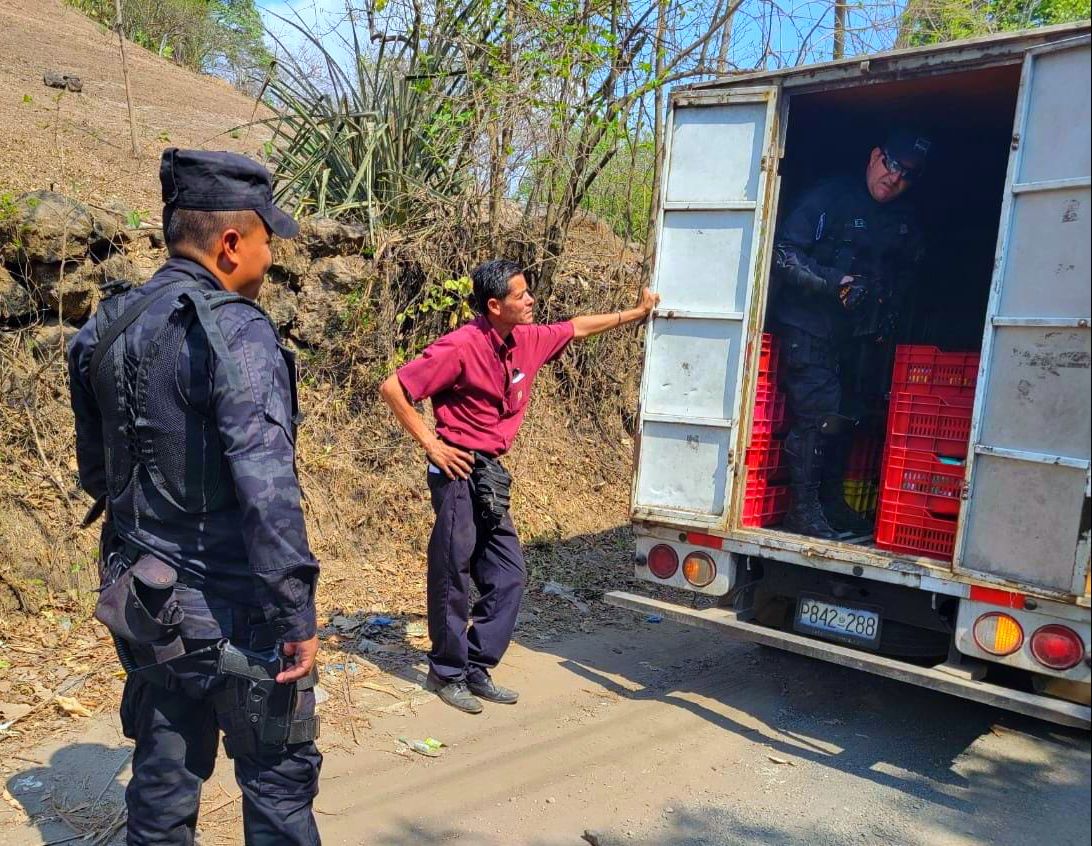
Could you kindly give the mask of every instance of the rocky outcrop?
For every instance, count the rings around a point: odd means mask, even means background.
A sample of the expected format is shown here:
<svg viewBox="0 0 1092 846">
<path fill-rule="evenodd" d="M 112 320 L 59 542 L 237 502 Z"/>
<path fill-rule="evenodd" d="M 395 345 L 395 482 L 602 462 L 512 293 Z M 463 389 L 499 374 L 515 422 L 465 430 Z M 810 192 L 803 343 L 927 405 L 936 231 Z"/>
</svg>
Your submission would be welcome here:
<svg viewBox="0 0 1092 846">
<path fill-rule="evenodd" d="M 37 191 L 20 196 L 0 211 L 0 323 L 16 325 L 59 319 L 77 325 L 95 311 L 104 284 L 122 278 L 139 285 L 150 276 L 155 263 L 166 257 L 158 251 L 149 253 L 147 241 L 136 240 L 152 236 L 152 248 L 159 230 L 131 227 L 132 215 L 118 202 L 83 204 L 55 192 Z M 367 227 L 322 218 L 303 219 L 299 238 L 288 241 L 273 239 L 272 264 L 259 301 L 284 334 L 308 346 L 321 347 L 340 332 L 350 296 L 371 289 L 379 271 L 374 261 L 361 254 L 368 240 Z"/>
<path fill-rule="evenodd" d="M 342 223 L 328 218 L 312 217 L 300 221 L 300 232 L 295 241 L 304 251 L 314 257 L 331 256 L 362 253 L 368 243 L 368 228 L 362 224 Z"/>
<path fill-rule="evenodd" d="M 79 258 L 86 256 L 93 233 L 93 220 L 89 209 L 83 204 L 51 191 L 34 191 L 21 196 L 14 201 L 12 208 L 3 221 L 4 257 L 7 261 L 23 260 L 50 263 Z"/>
<path fill-rule="evenodd" d="M 6 268 L 0 265 L 0 321 L 7 322 L 20 322 L 32 317 L 36 310 L 36 305 L 30 294 L 12 275 Z"/>
</svg>

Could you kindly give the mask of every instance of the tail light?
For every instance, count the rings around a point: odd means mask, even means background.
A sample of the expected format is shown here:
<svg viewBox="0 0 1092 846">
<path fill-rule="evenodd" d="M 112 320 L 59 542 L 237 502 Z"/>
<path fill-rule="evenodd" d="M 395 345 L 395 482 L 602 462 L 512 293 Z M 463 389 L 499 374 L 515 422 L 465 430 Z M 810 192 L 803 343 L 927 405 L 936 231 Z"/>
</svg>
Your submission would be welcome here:
<svg viewBox="0 0 1092 846">
<path fill-rule="evenodd" d="M 674 576 L 678 569 L 679 565 L 678 555 L 673 548 L 665 544 L 658 544 L 650 550 L 647 560 L 647 565 L 652 574 L 661 579 L 669 579 Z"/>
<path fill-rule="evenodd" d="M 1011 616 L 1000 612 L 989 612 L 978 617 L 973 628 L 973 637 L 979 648 L 993 655 L 1002 656 L 1010 655 L 1020 648 L 1025 638 L 1020 624 Z"/>
<path fill-rule="evenodd" d="M 1084 651 L 1083 642 L 1077 633 L 1065 626 L 1050 624 L 1040 628 L 1031 636 L 1030 647 L 1033 655 L 1040 664 L 1055 670 L 1066 670 L 1076 665 L 1082 658 Z"/>
<path fill-rule="evenodd" d="M 687 555 L 682 564 L 683 575 L 687 582 L 696 587 L 704 587 L 711 583 L 716 576 L 716 567 L 712 558 L 707 553 L 694 551 Z"/>
</svg>

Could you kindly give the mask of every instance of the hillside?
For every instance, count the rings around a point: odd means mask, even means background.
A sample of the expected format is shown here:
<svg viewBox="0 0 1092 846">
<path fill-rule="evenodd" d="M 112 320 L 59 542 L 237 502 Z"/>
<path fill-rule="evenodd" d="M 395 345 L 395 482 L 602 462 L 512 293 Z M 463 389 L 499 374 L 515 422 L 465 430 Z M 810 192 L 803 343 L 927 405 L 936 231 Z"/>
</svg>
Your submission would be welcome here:
<svg viewBox="0 0 1092 846">
<path fill-rule="evenodd" d="M 255 104 L 223 81 L 191 72 L 128 42 L 127 47 L 140 156 L 133 159 L 117 37 L 59 0 L 0 0 L 0 195 L 50 187 L 92 203 L 116 199 L 147 216 L 158 218 L 161 209 L 156 164 L 163 147 L 180 146 L 255 152 L 264 137 L 261 128 L 232 138 L 232 129 L 249 121 Z M 43 85 L 42 74 L 50 70 L 82 78 L 82 93 L 62 92 Z"/>
</svg>

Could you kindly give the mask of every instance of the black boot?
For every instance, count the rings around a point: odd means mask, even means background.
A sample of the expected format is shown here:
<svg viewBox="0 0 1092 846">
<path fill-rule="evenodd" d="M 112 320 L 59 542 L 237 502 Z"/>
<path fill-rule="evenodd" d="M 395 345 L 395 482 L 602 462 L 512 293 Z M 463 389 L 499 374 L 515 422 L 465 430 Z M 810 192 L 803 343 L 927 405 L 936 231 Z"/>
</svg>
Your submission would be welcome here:
<svg viewBox="0 0 1092 846">
<path fill-rule="evenodd" d="M 813 485 L 793 485 L 793 499 L 782 525 L 784 530 L 798 534 L 830 540 L 836 539 L 840 536 L 828 522 L 818 498 L 818 487 Z"/>
<path fill-rule="evenodd" d="M 841 479 L 823 480 L 819 489 L 819 501 L 823 512 L 828 522 L 836 531 L 848 533 L 852 536 L 858 536 L 870 534 L 874 531 L 872 524 L 851 508 L 845 500 L 843 483 Z"/>
<path fill-rule="evenodd" d="M 823 462 L 823 441 L 817 426 L 811 421 L 798 421 L 786 438 L 783 447 L 791 477 L 792 503 L 783 523 L 783 528 L 787 531 L 823 539 L 834 539 L 839 536 L 829 524 L 820 505 L 818 496 Z"/>
</svg>

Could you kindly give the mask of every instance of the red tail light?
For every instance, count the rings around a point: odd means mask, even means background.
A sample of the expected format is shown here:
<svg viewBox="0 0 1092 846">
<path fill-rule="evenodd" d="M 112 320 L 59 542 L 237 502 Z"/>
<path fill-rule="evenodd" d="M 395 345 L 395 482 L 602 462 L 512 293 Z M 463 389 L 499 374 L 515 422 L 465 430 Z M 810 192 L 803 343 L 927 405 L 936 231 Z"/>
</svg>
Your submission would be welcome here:
<svg viewBox="0 0 1092 846">
<path fill-rule="evenodd" d="M 1078 664 L 1084 654 L 1084 646 L 1080 637 L 1073 630 L 1061 625 L 1051 624 L 1039 628 L 1031 637 L 1030 648 L 1037 661 L 1047 667 L 1057 670 L 1066 670 Z"/>
<path fill-rule="evenodd" d="M 678 569 L 679 563 L 678 555 L 673 548 L 665 544 L 658 544 L 651 549 L 648 555 L 647 565 L 652 574 L 661 579 L 669 579 L 674 576 Z"/>
</svg>

